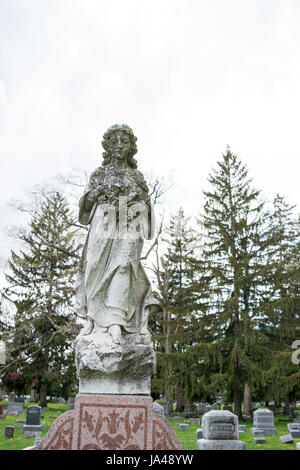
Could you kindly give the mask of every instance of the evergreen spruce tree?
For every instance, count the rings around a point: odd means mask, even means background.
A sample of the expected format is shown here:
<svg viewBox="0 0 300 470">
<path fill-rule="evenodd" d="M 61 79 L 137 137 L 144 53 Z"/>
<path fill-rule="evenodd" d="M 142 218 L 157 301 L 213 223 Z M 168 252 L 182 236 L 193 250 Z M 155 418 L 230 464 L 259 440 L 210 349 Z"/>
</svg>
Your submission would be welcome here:
<svg viewBox="0 0 300 470">
<path fill-rule="evenodd" d="M 268 258 L 272 261 L 263 291 L 264 301 L 261 305 L 260 331 L 267 337 L 268 348 L 273 350 L 264 378 L 263 386 L 267 399 L 280 401 L 284 398 L 289 402 L 299 397 L 300 386 L 300 378 L 299 367 L 293 364 L 291 358 L 292 352 L 291 345 L 298 336 L 300 305 L 300 278 L 299 274 L 300 262 L 299 250 L 300 242 L 300 227 L 299 222 L 293 214 L 294 207 L 289 205 L 283 197 L 277 195 L 273 203 L 273 209 L 270 214 L 269 221 L 269 229 L 272 234 L 273 243 L 268 252 Z"/>
<path fill-rule="evenodd" d="M 180 209 L 177 214 L 171 217 L 168 229 L 166 229 L 161 239 L 164 247 L 164 254 L 160 257 L 157 248 L 157 260 L 154 268 L 157 284 L 157 297 L 161 306 L 161 317 L 156 315 L 150 319 L 149 325 L 152 331 L 152 337 L 158 358 L 157 373 L 153 380 L 154 387 L 164 394 L 165 399 L 170 402 L 173 396 L 172 390 L 177 389 L 178 393 L 177 402 L 181 400 L 181 391 L 190 389 L 190 384 L 185 380 L 187 371 L 186 354 L 189 344 L 193 342 L 189 306 L 191 299 L 188 292 L 188 286 L 192 277 L 188 262 L 189 257 L 193 255 L 196 245 L 196 239 L 194 231 L 189 227 L 189 219 L 184 215 L 184 211 Z"/>
<path fill-rule="evenodd" d="M 223 389 L 226 393 L 228 399 L 233 399 L 236 414 L 242 419 L 242 396 L 246 382 L 249 386 L 260 379 L 263 369 L 263 356 L 270 353 L 264 347 L 264 338 L 257 326 L 256 317 L 259 311 L 260 298 L 259 293 L 264 275 L 268 269 L 266 251 L 272 241 L 265 225 L 264 205 L 259 198 L 259 191 L 252 188 L 246 167 L 228 147 L 217 167 L 209 177 L 211 190 L 204 193 L 205 201 L 203 221 L 205 229 L 205 240 L 203 252 L 198 261 L 198 271 L 201 278 L 209 286 L 210 298 L 206 316 L 211 338 L 210 356 L 211 363 L 211 391 Z"/>
<path fill-rule="evenodd" d="M 10 285 L 5 294 L 8 299 L 13 302 L 16 308 L 13 331 L 9 347 L 10 365 L 7 370 L 13 370 L 17 367 L 21 367 L 28 383 L 35 386 L 40 395 L 40 405 L 45 407 L 47 395 L 68 395 L 76 383 L 72 342 L 77 332 L 73 307 L 73 299 L 75 279 L 79 257 L 78 252 L 80 242 L 77 237 L 78 228 L 65 200 L 59 191 L 43 197 L 40 204 L 32 211 L 32 217 L 29 230 L 21 235 L 23 247 L 18 254 L 12 250 L 9 263 L 10 271 L 6 277 Z"/>
</svg>

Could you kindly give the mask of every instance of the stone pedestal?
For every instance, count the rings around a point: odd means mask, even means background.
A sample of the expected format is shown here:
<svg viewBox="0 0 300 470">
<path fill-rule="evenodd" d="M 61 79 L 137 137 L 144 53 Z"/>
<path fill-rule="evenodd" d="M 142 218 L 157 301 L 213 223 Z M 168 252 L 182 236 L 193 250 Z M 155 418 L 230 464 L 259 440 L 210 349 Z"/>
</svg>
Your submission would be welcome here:
<svg viewBox="0 0 300 470">
<path fill-rule="evenodd" d="M 88 394 L 77 394 L 74 409 L 63 414 L 57 419 L 42 442 L 31 449 L 36 450 L 168 450 L 185 449 L 178 440 L 172 428 L 166 419 L 153 412 L 153 401 L 150 396 L 128 395 Z"/>
<path fill-rule="evenodd" d="M 151 376 L 155 370 L 156 364 L 155 354 L 152 348 L 149 335 L 133 334 L 124 335 L 120 340 L 120 344 L 114 344 L 109 334 L 96 335 L 92 334 L 88 335 L 79 335 L 75 341 L 75 352 L 77 375 L 79 379 L 79 394 L 100 394 L 141 395 L 149 395 L 151 390 Z"/>
</svg>

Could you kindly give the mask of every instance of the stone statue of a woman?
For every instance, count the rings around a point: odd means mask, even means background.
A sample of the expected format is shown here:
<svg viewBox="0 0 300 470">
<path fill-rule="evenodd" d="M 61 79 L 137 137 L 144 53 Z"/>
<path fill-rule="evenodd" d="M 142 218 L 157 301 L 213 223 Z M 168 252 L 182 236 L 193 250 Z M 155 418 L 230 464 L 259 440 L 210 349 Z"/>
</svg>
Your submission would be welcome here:
<svg viewBox="0 0 300 470">
<path fill-rule="evenodd" d="M 150 378 L 155 366 L 155 359 L 147 326 L 149 311 L 156 307 L 152 297 L 150 283 L 140 262 L 143 240 L 152 238 L 154 220 L 146 183 L 142 174 L 137 169 L 137 163 L 133 156 L 137 151 L 136 138 L 131 129 L 125 125 L 113 125 L 104 135 L 102 144 L 105 149 L 102 166 L 96 169 L 92 174 L 85 192 L 80 201 L 79 222 L 90 226 L 77 279 L 76 292 L 76 307 L 78 314 L 86 319 L 87 323 L 75 341 L 75 352 L 77 371 L 80 381 L 80 392 L 99 393 L 146 394 L 150 393 Z"/>
</svg>

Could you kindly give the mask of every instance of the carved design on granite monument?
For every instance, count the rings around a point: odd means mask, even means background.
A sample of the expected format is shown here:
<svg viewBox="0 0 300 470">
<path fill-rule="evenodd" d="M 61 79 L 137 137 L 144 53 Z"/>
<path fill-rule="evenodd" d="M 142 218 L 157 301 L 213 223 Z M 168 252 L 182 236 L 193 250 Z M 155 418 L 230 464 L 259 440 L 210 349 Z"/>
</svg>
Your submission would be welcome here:
<svg viewBox="0 0 300 470">
<path fill-rule="evenodd" d="M 81 424 L 78 439 L 78 448 L 85 450 L 89 448 L 92 442 L 94 450 L 142 450 L 147 444 L 147 428 L 145 424 L 148 417 L 146 407 L 127 405 L 116 407 L 111 406 L 104 410 L 104 406 L 101 408 L 97 408 L 97 404 L 91 404 L 87 405 L 81 404 L 80 418 Z M 141 448 L 135 443 L 140 440 L 142 441 Z M 93 413 L 89 413 L 89 407 L 94 407 Z M 102 413 L 106 411 L 105 415 Z"/>
<path fill-rule="evenodd" d="M 147 186 L 142 173 L 137 170 L 137 164 L 133 156 L 137 151 L 136 138 L 131 129 L 125 125 L 114 125 L 106 132 L 102 143 L 105 150 L 102 165 L 93 172 L 85 192 L 80 201 L 79 222 L 90 226 L 77 279 L 76 292 L 76 306 L 78 314 L 87 319 L 87 323 L 75 341 L 75 352 L 77 372 L 80 382 L 80 393 L 99 393 L 150 394 L 150 379 L 155 367 L 155 358 L 147 325 L 150 308 L 158 309 L 152 296 L 150 283 L 140 262 L 143 240 L 152 238 L 154 219 Z"/>
<path fill-rule="evenodd" d="M 72 450 L 72 444 L 74 425 L 73 410 L 70 411 L 66 412 L 58 418 L 57 418 L 55 423 L 50 429 L 43 441 L 36 446 L 35 447 L 36 450 Z"/>
<path fill-rule="evenodd" d="M 178 439 L 173 429 L 166 419 L 160 416 L 153 417 L 152 440 L 152 450 L 184 450 L 184 448 Z"/>
</svg>

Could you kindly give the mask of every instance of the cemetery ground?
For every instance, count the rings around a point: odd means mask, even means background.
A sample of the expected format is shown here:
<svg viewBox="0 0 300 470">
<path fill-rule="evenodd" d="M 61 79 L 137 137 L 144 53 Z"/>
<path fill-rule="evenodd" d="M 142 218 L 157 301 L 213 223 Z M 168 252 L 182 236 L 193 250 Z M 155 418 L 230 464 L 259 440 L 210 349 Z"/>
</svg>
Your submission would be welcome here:
<svg viewBox="0 0 300 470">
<path fill-rule="evenodd" d="M 22 414 L 15 417 L 13 416 L 7 416 L 3 419 L 0 419 L 0 452 L 3 450 L 21 450 L 34 444 L 35 438 L 24 438 L 23 425 L 26 423 L 16 423 L 16 420 L 26 420 L 26 406 L 37 405 L 39 403 L 30 403 L 26 402 Z M 56 420 L 50 417 L 57 417 L 61 414 L 67 411 L 67 404 L 61 403 L 48 403 L 47 406 L 48 410 L 43 410 L 42 415 L 41 422 L 44 422 L 43 428 L 41 433 L 41 437 L 45 437 L 51 426 Z M 14 438 L 5 438 L 5 426 L 14 426 Z M 0 401 L 3 405 L 7 404 L 7 401 Z"/>
<path fill-rule="evenodd" d="M 0 450 L 21 450 L 34 444 L 34 438 L 24 439 L 23 423 L 16 423 L 16 420 L 26 420 L 26 407 L 34 403 L 26 403 L 22 414 L 16 417 L 8 416 L 0 420 Z M 251 420 L 246 421 L 239 423 L 247 426 L 247 431 L 239 434 L 239 440 L 246 442 L 246 450 L 296 450 L 296 442 L 300 442 L 300 439 L 294 439 L 294 444 L 284 444 L 280 442 L 280 436 L 288 434 L 287 423 L 292 421 L 281 422 L 280 419 L 284 419 L 288 420 L 288 416 L 278 414 L 275 418 L 275 426 L 279 435 L 269 436 L 265 436 L 267 444 L 254 444 L 253 440 L 253 436 L 249 430 L 254 426 Z M 178 424 L 186 421 L 183 417 L 178 421 L 174 421 L 173 417 L 170 417 L 169 420 L 179 440 L 187 450 L 197 450 L 196 439 L 196 430 L 202 425 L 189 425 L 189 431 L 180 431 Z M 61 403 L 48 403 L 47 406 L 48 409 L 43 411 L 41 422 L 45 423 L 40 437 L 45 437 L 48 431 L 55 420 L 53 417 L 58 417 L 67 410 L 67 404 Z M 10 439 L 5 437 L 5 426 L 14 426 L 14 437 Z M 7 401 L 2 401 L 1 404 L 7 404 Z"/>
</svg>

